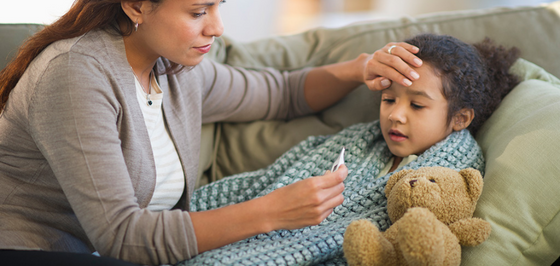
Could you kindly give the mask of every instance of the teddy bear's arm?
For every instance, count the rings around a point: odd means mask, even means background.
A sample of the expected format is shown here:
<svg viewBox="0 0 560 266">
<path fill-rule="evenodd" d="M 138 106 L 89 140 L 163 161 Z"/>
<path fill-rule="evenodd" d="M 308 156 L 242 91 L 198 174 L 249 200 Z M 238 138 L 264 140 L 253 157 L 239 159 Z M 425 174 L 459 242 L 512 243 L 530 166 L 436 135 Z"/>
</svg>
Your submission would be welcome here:
<svg viewBox="0 0 560 266">
<path fill-rule="evenodd" d="M 465 246 L 475 246 L 480 244 L 485 241 L 488 237 L 491 231 L 491 227 L 489 223 L 479 218 L 473 217 L 475 218 L 470 218 L 462 219 L 456 222 L 449 225 L 449 229 L 456 235 L 459 240 L 460 245 Z"/>
</svg>

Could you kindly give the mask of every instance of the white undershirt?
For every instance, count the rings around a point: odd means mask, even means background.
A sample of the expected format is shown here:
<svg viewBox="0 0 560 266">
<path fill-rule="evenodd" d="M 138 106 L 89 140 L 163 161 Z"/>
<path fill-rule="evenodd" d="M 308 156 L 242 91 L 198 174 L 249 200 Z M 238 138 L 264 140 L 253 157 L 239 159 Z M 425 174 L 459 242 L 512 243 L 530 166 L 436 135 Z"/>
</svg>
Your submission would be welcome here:
<svg viewBox="0 0 560 266">
<path fill-rule="evenodd" d="M 419 157 L 416 155 L 412 154 L 408 156 L 403 158 L 399 164 L 396 169 L 398 169 L 413 161 L 417 159 Z M 393 156 L 381 171 L 376 178 L 379 178 L 387 174 L 392 167 L 393 165 L 394 159 L 395 157 Z"/>
<path fill-rule="evenodd" d="M 153 152 L 156 170 L 156 184 L 153 196 L 146 209 L 154 211 L 168 210 L 175 206 L 182 195 L 185 186 L 184 173 L 176 150 L 174 144 L 171 139 L 163 118 L 162 105 L 163 94 L 156 80 L 152 75 L 151 81 L 152 91 L 151 89 L 150 100 L 154 103 L 148 107 L 146 96 L 147 96 L 139 82 L 135 77 L 137 96 L 144 118 Z"/>
</svg>

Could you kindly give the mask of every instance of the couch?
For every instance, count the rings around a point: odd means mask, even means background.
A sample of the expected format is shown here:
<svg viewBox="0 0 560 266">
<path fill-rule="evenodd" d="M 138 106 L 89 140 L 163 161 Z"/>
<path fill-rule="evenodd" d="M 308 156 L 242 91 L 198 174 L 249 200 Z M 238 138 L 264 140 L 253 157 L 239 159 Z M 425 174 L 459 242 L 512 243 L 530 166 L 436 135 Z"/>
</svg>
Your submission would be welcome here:
<svg viewBox="0 0 560 266">
<path fill-rule="evenodd" d="M 404 17 L 387 20 L 366 21 L 339 28 L 318 28 L 294 35 L 274 37 L 245 43 L 224 36 L 218 39 L 208 56 L 214 60 L 232 65 L 253 68 L 270 66 L 285 70 L 291 70 L 348 60 L 363 52 L 370 53 L 391 41 L 399 41 L 417 34 L 427 32 L 452 35 L 469 43 L 481 41 L 486 36 L 507 47 L 514 46 L 520 48 L 522 58 L 510 69 L 524 80 L 504 99 L 500 106 L 485 124 L 476 137 L 484 152 L 487 161 L 484 180 L 484 187 L 475 215 L 491 223 L 492 233 L 487 241 L 475 248 L 463 248 L 462 265 L 551 265 L 560 255 L 560 164 L 556 160 L 560 158 L 560 119 L 556 118 L 560 109 L 560 72 L 560 1 L 540 6 L 501 8 L 434 13 L 415 17 Z M 248 123 L 216 123 L 203 125 L 198 186 L 232 174 L 261 168 L 271 163 L 286 150 L 310 135 L 332 134 L 354 123 L 371 121 L 378 118 L 379 93 L 369 91 L 365 86 L 361 86 L 334 106 L 317 114 L 287 121 L 259 121 Z M 0 24 L 0 68 L 4 67 L 23 39 L 40 29 L 41 25 L 19 24 Z"/>
</svg>

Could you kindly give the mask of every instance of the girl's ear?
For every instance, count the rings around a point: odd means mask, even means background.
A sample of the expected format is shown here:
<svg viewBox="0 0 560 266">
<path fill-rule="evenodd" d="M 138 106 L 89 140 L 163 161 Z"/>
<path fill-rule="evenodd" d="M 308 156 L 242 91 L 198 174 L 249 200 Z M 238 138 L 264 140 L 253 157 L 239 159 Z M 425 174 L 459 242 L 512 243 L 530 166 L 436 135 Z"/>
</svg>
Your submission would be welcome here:
<svg viewBox="0 0 560 266">
<path fill-rule="evenodd" d="M 471 108 L 463 108 L 456 113 L 453 118 L 453 130 L 455 131 L 459 131 L 468 127 L 474 118 L 475 114 L 473 109 Z"/>
</svg>

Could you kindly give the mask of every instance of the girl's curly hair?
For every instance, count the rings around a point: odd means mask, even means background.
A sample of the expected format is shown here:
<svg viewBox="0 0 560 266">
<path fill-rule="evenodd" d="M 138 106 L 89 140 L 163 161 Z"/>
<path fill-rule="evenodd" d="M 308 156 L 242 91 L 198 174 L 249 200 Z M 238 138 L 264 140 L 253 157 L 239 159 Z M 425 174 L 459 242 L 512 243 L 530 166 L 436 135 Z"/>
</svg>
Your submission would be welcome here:
<svg viewBox="0 0 560 266">
<path fill-rule="evenodd" d="M 430 64 L 438 76 L 442 78 L 443 94 L 448 102 L 447 124 L 451 122 L 453 115 L 463 108 L 470 108 L 474 110 L 475 117 L 467 129 L 474 135 L 497 108 L 501 101 L 519 82 L 519 77 L 509 73 L 509 69 L 519 57 L 520 51 L 515 47 L 507 49 L 497 45 L 489 38 L 485 38 L 482 42 L 470 45 L 449 35 L 421 34 L 405 41 L 419 48 L 419 52 L 416 55 L 425 62 Z"/>
</svg>

